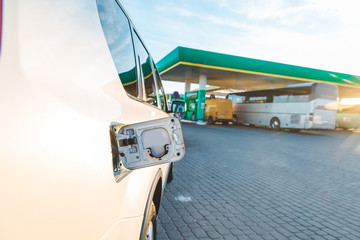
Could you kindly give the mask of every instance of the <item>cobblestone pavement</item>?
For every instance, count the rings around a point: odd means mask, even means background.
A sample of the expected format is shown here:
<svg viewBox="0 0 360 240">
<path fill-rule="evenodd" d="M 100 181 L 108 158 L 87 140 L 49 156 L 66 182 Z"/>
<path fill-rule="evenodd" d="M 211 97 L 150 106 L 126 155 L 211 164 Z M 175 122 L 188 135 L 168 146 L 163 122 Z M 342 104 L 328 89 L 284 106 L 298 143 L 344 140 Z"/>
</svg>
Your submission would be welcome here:
<svg viewBox="0 0 360 240">
<path fill-rule="evenodd" d="M 175 177 L 164 194 L 161 208 L 158 219 L 158 240 L 171 239 L 290 239 L 360 239 L 360 134 L 342 131 L 325 132 L 305 131 L 298 133 L 269 131 L 268 129 L 230 126 L 201 126 L 184 124 L 183 129 L 186 147 L 186 157 L 175 165 Z"/>
</svg>

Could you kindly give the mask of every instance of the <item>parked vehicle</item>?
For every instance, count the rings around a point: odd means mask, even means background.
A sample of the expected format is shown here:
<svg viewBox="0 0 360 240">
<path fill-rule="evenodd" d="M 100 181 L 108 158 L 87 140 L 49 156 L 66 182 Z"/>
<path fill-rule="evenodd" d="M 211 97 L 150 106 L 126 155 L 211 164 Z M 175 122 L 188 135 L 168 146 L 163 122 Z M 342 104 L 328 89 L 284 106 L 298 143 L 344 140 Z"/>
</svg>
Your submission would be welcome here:
<svg viewBox="0 0 360 240">
<path fill-rule="evenodd" d="M 159 210 L 162 194 L 168 179 L 172 178 L 172 162 L 180 160 L 185 153 L 181 127 L 178 118 L 169 116 L 163 87 L 155 64 L 128 15 L 117 0 L 0 0 L 1 11 L 0 22 L 1 41 L 0 64 L 1 93 L 0 178 L 1 200 L 0 229 L 0 240 L 27 239 L 46 240 L 53 239 L 99 239 L 103 240 L 118 239 L 156 239 L 156 217 Z"/>
<path fill-rule="evenodd" d="M 334 129 L 335 125 L 338 93 L 338 89 L 336 85 L 323 83 L 305 83 L 290 85 L 284 88 L 262 90 L 243 92 L 232 94 L 228 94 L 226 98 L 231 99 L 233 104 L 235 118 L 237 122 L 244 124 L 266 126 L 278 130 L 282 128 L 297 129 Z"/>
<path fill-rule="evenodd" d="M 232 104 L 231 100 L 227 99 L 222 99 L 218 98 L 220 99 L 206 99 L 205 102 L 205 121 L 207 121 L 209 125 L 219 122 L 223 123 L 225 125 L 232 121 L 232 113 L 233 111 Z"/>
<path fill-rule="evenodd" d="M 355 105 L 350 107 L 344 108 L 339 110 L 336 117 L 336 121 L 337 127 L 344 129 L 344 130 L 356 128 L 360 128 L 360 105 Z"/>
</svg>

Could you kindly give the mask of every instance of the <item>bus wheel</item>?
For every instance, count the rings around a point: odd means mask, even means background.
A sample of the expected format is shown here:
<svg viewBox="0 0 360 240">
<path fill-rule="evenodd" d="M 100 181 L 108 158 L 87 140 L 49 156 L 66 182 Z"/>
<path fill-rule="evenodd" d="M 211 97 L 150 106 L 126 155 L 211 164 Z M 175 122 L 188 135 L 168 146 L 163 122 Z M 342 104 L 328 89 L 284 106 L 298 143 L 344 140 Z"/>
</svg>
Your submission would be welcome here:
<svg viewBox="0 0 360 240">
<path fill-rule="evenodd" d="M 271 119 L 270 123 L 270 127 L 275 130 L 280 130 L 280 120 L 277 118 L 275 117 Z"/>
<path fill-rule="evenodd" d="M 211 125 L 215 124 L 214 123 L 213 117 L 211 116 L 209 116 L 208 120 L 208 124 Z"/>
</svg>

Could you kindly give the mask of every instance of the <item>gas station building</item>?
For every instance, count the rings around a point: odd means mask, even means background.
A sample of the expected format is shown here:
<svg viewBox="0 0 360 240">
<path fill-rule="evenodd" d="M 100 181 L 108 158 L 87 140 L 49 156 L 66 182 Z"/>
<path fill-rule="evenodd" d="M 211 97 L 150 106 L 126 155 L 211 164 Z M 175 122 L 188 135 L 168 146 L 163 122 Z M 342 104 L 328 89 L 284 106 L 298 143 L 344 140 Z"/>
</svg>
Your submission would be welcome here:
<svg viewBox="0 0 360 240">
<path fill-rule="evenodd" d="M 340 98 L 360 98 L 360 76 L 346 74 L 279 63 L 236 56 L 182 47 L 177 47 L 157 63 L 158 69 L 163 80 L 181 82 L 185 82 L 185 101 L 196 101 L 195 120 L 203 120 L 205 103 L 206 85 L 217 86 L 221 88 L 237 89 L 247 91 L 264 89 L 281 88 L 291 84 L 311 82 L 323 82 L 338 85 Z M 199 84 L 199 90 L 195 92 L 190 92 L 190 83 L 195 83 Z"/>
</svg>

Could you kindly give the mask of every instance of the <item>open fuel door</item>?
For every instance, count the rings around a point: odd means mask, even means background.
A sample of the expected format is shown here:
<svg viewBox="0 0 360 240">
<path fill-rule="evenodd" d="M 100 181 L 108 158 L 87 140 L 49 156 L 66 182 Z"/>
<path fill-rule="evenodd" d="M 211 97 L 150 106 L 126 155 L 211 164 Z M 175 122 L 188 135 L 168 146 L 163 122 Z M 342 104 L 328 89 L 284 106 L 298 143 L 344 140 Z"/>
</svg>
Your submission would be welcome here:
<svg viewBox="0 0 360 240">
<path fill-rule="evenodd" d="M 124 170 L 133 170 L 165 163 L 173 162 L 182 159 L 185 153 L 185 149 L 180 121 L 174 117 L 165 118 L 129 125 L 113 123 L 110 126 L 110 134 L 112 145 L 113 162 L 114 168 L 114 173 Z"/>
</svg>

